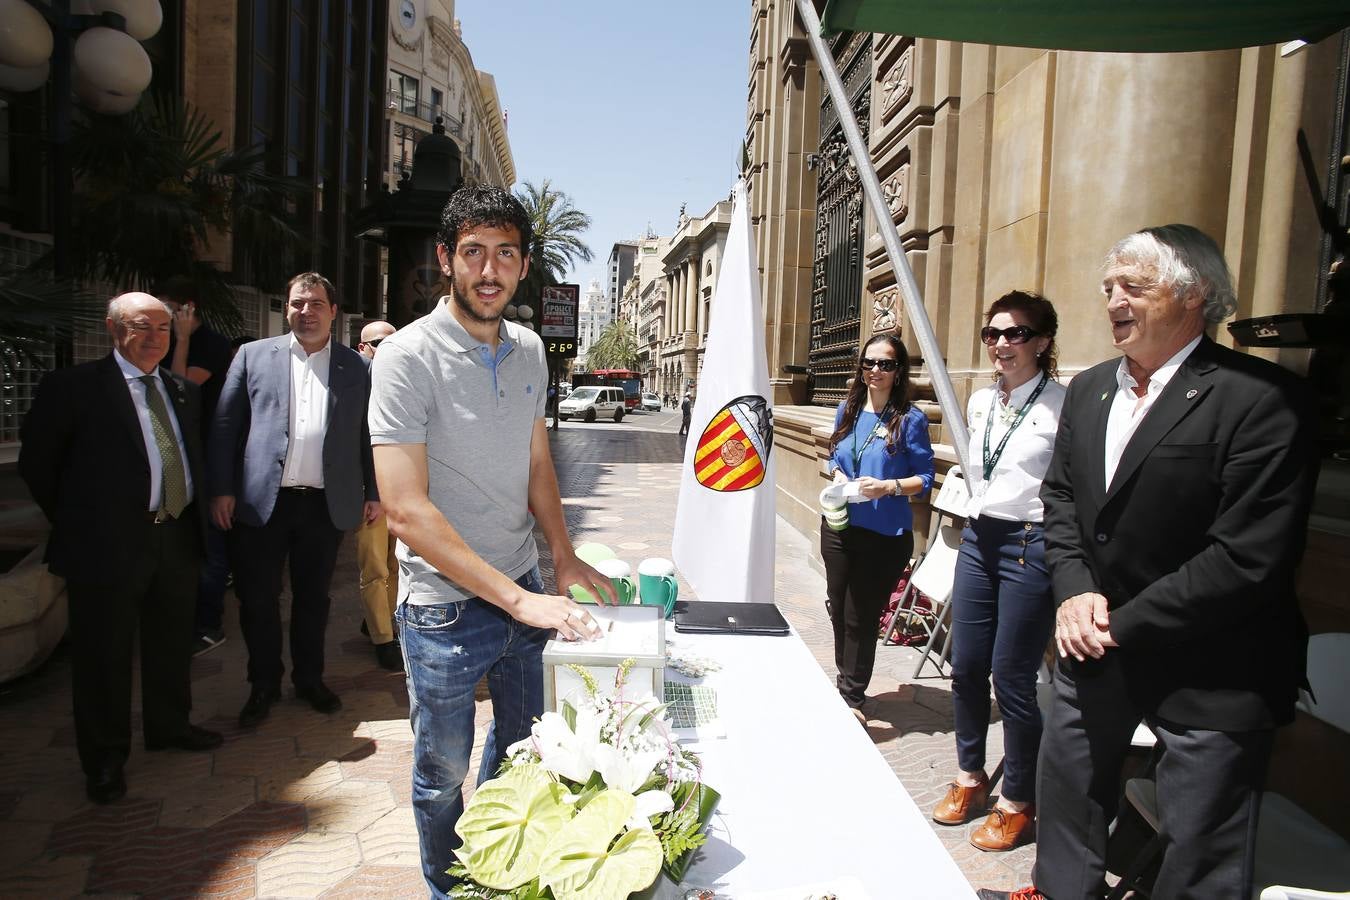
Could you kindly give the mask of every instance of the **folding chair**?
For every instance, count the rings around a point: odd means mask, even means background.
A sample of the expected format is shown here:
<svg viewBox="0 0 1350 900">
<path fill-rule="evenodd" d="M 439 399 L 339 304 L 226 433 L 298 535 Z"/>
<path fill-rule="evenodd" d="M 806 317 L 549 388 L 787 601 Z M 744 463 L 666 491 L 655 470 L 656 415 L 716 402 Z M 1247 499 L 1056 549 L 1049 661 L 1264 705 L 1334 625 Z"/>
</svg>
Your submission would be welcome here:
<svg viewBox="0 0 1350 900">
<path fill-rule="evenodd" d="M 933 497 L 929 544 L 914 566 L 910 578 L 883 640 L 888 641 L 902 626 L 908 630 L 916 624 L 927 636 L 923 653 L 914 671 L 914 677 L 918 677 L 926 663 L 933 661 L 941 675 L 950 651 L 950 602 L 956 562 L 969 496 L 969 492 L 959 467 L 955 465 L 947 474 L 941 487 Z M 918 593 L 923 593 L 932 603 L 931 622 L 914 609 Z"/>
<path fill-rule="evenodd" d="M 1350 844 L 1287 798 L 1269 790 L 1262 794 L 1255 853 L 1253 900 L 1291 900 L 1329 896 L 1350 896 L 1350 883 Z M 1327 633 L 1311 636 L 1308 647 L 1308 678 L 1319 698 L 1303 695 L 1297 705 L 1304 711 L 1344 731 L 1350 731 L 1350 633 Z M 1150 778 L 1135 778 L 1126 782 L 1125 799 L 1156 832 L 1159 828 L 1156 782 Z M 1108 900 L 1122 899 L 1161 853 L 1164 842 L 1156 833 L 1109 895 Z"/>
</svg>

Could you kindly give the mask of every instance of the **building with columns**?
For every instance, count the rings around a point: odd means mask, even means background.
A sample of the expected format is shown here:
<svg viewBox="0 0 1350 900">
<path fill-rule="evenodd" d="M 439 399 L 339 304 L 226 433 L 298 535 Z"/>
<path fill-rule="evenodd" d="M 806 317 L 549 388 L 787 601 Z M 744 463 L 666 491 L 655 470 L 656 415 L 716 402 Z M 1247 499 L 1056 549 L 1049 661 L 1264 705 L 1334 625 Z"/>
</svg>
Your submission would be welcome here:
<svg viewBox="0 0 1350 900">
<path fill-rule="evenodd" d="M 1111 244 L 1131 230 L 1173 222 L 1192 223 L 1219 241 L 1234 276 L 1241 319 L 1298 313 L 1323 318 L 1336 306 L 1332 240 L 1318 226 L 1318 205 L 1345 211 L 1350 193 L 1346 72 L 1350 70 L 1350 41 L 1335 36 L 1285 57 L 1273 46 L 1214 52 L 1145 54 L 1050 51 L 857 33 L 832 37 L 831 48 L 961 402 L 993 376 L 978 334 L 988 303 L 1013 288 L 1046 295 L 1058 308 L 1061 381 L 1114 356 L 1100 291 L 1101 263 Z M 806 535 L 815 533 L 830 423 L 852 373 L 860 343 L 877 332 L 897 331 L 912 354 L 942 473 L 954 460 L 949 433 L 932 398 L 892 271 L 844 142 L 840 124 L 790 2 L 752 0 L 747 124 L 748 186 L 766 314 L 766 340 L 775 411 L 779 513 Z M 1325 455 L 1299 585 L 1311 631 L 1350 630 L 1350 433 L 1350 424 L 1329 411 L 1350 409 L 1345 363 L 1332 348 L 1287 347 L 1249 350 L 1309 376 L 1325 414 L 1320 426 Z M 1303 134 L 1323 197 L 1312 197 L 1297 147 Z M 1229 346 L 1235 339 L 1222 324 L 1211 335 Z"/>
<path fill-rule="evenodd" d="M 708 314 L 731 220 L 732 202 L 728 199 L 716 202 L 703 216 L 692 218 L 682 213 L 678 229 L 670 239 L 661 257 L 665 283 L 665 300 L 659 305 L 658 326 L 652 331 L 657 337 L 657 348 L 651 357 L 657 371 L 653 390 L 659 393 L 683 394 L 696 384 L 707 333 Z"/>
</svg>

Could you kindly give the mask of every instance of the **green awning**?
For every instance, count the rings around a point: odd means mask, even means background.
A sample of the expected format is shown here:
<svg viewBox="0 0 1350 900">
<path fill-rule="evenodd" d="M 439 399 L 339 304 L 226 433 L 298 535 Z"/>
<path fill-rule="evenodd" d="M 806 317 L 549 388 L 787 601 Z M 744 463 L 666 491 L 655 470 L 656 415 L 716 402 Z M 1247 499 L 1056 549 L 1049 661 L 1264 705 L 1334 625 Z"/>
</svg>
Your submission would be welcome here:
<svg viewBox="0 0 1350 900">
<path fill-rule="evenodd" d="M 1281 43 L 1297 39 L 1314 42 L 1350 25 L 1350 0 L 1097 0 L 828 0 L 822 19 L 822 33 L 828 35 L 843 31 L 878 32 L 985 44 L 1090 51 L 1158 52 L 1213 50 Z"/>
</svg>

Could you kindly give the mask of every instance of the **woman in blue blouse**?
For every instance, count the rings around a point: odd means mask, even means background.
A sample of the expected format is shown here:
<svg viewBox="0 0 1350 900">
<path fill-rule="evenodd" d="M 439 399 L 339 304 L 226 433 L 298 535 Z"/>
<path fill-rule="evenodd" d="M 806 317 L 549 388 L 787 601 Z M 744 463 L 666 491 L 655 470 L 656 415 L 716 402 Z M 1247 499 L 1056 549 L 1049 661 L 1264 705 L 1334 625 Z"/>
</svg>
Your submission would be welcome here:
<svg viewBox="0 0 1350 900">
<path fill-rule="evenodd" d="M 874 665 L 880 615 L 913 551 L 912 514 L 907 497 L 925 494 L 933 483 L 934 467 L 926 416 L 910 403 L 909 358 L 902 342 L 892 334 L 873 336 L 864 347 L 847 397 L 838 409 L 831 441 L 831 475 L 836 484 L 856 480 L 866 501 L 848 504 L 849 524 L 843 531 L 834 531 L 821 519 L 821 552 L 827 575 L 827 605 L 834 632 L 837 689 L 861 723 L 867 721 L 862 709 Z"/>
</svg>

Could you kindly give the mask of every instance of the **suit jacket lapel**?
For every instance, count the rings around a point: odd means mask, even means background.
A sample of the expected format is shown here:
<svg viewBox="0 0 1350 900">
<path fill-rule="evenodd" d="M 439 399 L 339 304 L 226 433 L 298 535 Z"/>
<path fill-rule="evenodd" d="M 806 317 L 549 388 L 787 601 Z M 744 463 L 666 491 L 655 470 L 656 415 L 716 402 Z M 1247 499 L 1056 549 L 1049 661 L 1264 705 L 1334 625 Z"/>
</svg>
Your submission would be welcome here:
<svg viewBox="0 0 1350 900">
<path fill-rule="evenodd" d="M 1215 367 L 1210 351 L 1212 344 L 1206 337 L 1182 364 L 1154 403 L 1125 447 L 1113 479 L 1102 503 L 1109 502 L 1159 442 L 1187 415 L 1200 404 L 1213 385 L 1208 377 Z"/>
<path fill-rule="evenodd" d="M 277 393 L 277 401 L 283 423 L 283 427 L 289 434 L 289 425 L 291 394 L 291 354 L 289 342 L 289 337 L 283 337 L 272 344 L 273 364 L 273 383 Z"/>
<path fill-rule="evenodd" d="M 130 388 L 122 371 L 113 355 L 109 354 L 100 364 L 102 380 L 109 402 L 117 417 L 125 426 L 141 460 L 148 466 L 149 462 L 144 436 Z"/>
</svg>

